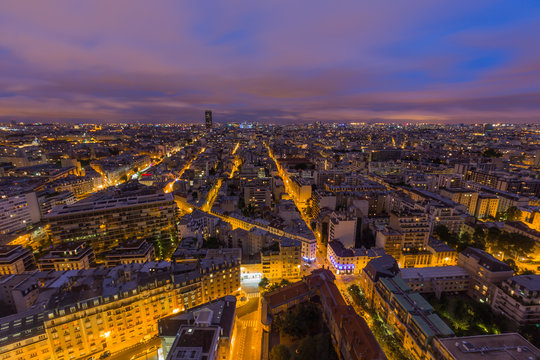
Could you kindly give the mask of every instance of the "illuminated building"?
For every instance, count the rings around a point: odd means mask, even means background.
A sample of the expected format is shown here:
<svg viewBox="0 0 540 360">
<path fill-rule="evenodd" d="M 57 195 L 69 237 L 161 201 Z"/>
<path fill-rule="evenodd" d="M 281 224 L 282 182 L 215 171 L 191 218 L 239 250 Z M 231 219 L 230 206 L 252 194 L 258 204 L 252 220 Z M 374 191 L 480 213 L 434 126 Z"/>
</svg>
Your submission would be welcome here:
<svg viewBox="0 0 540 360">
<path fill-rule="evenodd" d="M 106 352 L 114 353 L 138 344 L 143 340 L 148 340 L 158 334 L 158 319 L 204 304 L 209 299 L 238 294 L 240 278 L 238 266 L 227 260 L 220 261 L 216 256 L 210 262 L 201 260 L 200 269 L 197 264 L 176 264 L 168 262 L 151 262 L 143 264 L 127 264 L 116 267 L 51 273 L 37 273 L 46 283 L 38 289 L 40 293 L 48 294 L 47 299 L 37 296 L 34 304 L 24 311 L 0 319 L 0 359 L 31 359 L 44 360 L 98 357 Z"/>
<path fill-rule="evenodd" d="M 440 193 L 441 195 L 450 199 L 453 201 L 463 205 L 467 208 L 467 212 L 472 215 L 476 214 L 475 213 L 476 207 L 478 199 L 478 192 L 473 190 L 460 188 L 445 188 L 447 189 L 442 189 Z"/>
<path fill-rule="evenodd" d="M 312 194 L 312 185 L 305 179 L 295 176 L 288 182 L 292 191 L 292 196 L 294 200 L 302 204 L 306 204 L 309 199 L 311 198 Z"/>
<path fill-rule="evenodd" d="M 34 258 L 32 252 L 26 249 L 20 245 L 0 245 L 0 275 L 19 274 L 23 272 L 35 269 L 35 265 Z"/>
<path fill-rule="evenodd" d="M 425 251 L 429 240 L 431 226 L 427 215 L 419 211 L 391 211 L 389 226 L 382 231 L 378 231 L 376 237 L 376 243 L 377 247 L 383 248 L 387 254 L 399 257 L 402 251 Z"/>
<path fill-rule="evenodd" d="M 357 218 L 351 215 L 352 214 L 332 212 L 330 216 L 329 223 L 329 243 L 335 240 L 339 240 L 346 248 L 354 248 L 356 239 L 357 231 Z"/>
<path fill-rule="evenodd" d="M 313 271 L 311 275 L 304 277 L 302 280 L 266 294 L 261 298 L 261 321 L 265 329 L 269 330 L 274 316 L 290 309 L 300 303 L 309 301 L 313 298 L 318 297 L 320 301 L 323 318 L 332 336 L 333 344 L 340 359 L 347 360 L 361 359 L 366 360 L 386 360 L 386 356 L 363 318 L 356 313 L 353 308 L 347 305 L 335 283 L 335 277 L 329 270 L 319 269 Z"/>
<path fill-rule="evenodd" d="M 176 216 L 177 208 L 172 194 L 158 193 L 148 195 L 128 196 L 108 199 L 84 200 L 71 205 L 65 205 L 54 208 L 45 218 L 49 226 L 50 235 L 55 245 L 62 242 L 83 241 L 88 242 L 97 254 L 113 248 L 123 241 L 135 238 L 156 238 L 156 245 L 162 247 L 170 245 L 176 238 Z"/>
<path fill-rule="evenodd" d="M 373 307 L 386 323 L 396 331 L 397 337 L 401 340 L 403 348 L 416 360 L 424 359 L 431 351 L 434 339 L 438 337 L 446 337 L 455 335 L 452 331 L 435 312 L 432 306 L 418 293 L 413 291 L 399 276 L 399 270 L 394 259 L 388 255 L 370 261 L 361 275 L 361 285 L 367 301 Z"/>
<path fill-rule="evenodd" d="M 437 266 L 435 267 L 411 268 L 402 268 L 399 275 L 412 290 L 421 293 L 435 293 L 439 295 L 442 293 L 467 292 L 470 285 L 470 275 L 466 270 L 458 266 Z"/>
<path fill-rule="evenodd" d="M 459 254 L 458 261 L 458 265 L 468 271 L 471 276 L 471 285 L 467 294 L 472 298 L 484 303 L 492 304 L 497 290 L 497 285 L 511 277 L 514 273 L 510 266 L 482 250 L 469 247 Z"/>
<path fill-rule="evenodd" d="M 497 211 L 499 202 L 499 198 L 494 195 L 479 193 L 477 201 L 476 208 L 474 215 L 476 218 L 480 219 L 492 217 L 493 219 L 497 215 Z"/>
<path fill-rule="evenodd" d="M 255 207 L 265 207 L 270 208 L 271 204 L 271 191 L 266 183 L 257 179 L 248 182 L 243 186 L 244 194 L 243 192 L 244 200 L 245 205 L 251 205 Z"/>
<path fill-rule="evenodd" d="M 530 324 L 540 324 L 540 275 L 517 275 L 509 278 L 501 283 L 495 294 L 492 308 L 497 312 L 501 313 L 521 325 Z"/>
<path fill-rule="evenodd" d="M 55 247 L 45 255 L 38 260 L 37 264 L 40 271 L 57 270 L 55 271 L 88 269 L 94 265 L 95 265 L 95 259 L 93 250 L 84 243 L 64 243 Z"/>
<path fill-rule="evenodd" d="M 216 300 L 180 313 L 158 320 L 159 335 L 161 339 L 163 354 L 166 359 L 177 359 L 182 352 L 194 351 L 190 359 L 196 360 L 201 359 L 218 359 L 223 360 L 228 359 L 231 352 L 231 342 L 236 332 L 236 298 L 232 296 L 226 296 Z"/>
<path fill-rule="evenodd" d="M 69 191 L 73 193 L 77 198 L 81 198 L 90 193 L 94 190 L 94 182 L 93 178 L 89 177 L 76 176 L 71 174 L 67 176 L 57 180 L 51 183 L 47 184 L 47 187 L 59 192 L 64 191 Z"/>
<path fill-rule="evenodd" d="M 4 235 L 17 230 L 23 229 L 40 220 L 40 213 L 35 191 L 30 193 L 15 195 L 9 195 L 0 193 L 0 235 Z"/>
<path fill-rule="evenodd" d="M 434 341 L 433 352 L 433 358 L 440 360 L 480 360 L 489 359 L 512 360 L 525 360 L 536 359 L 540 357 L 540 350 L 538 349 L 518 333 L 509 333 L 505 334 L 483 335 L 472 336 L 443 338 L 439 338 Z"/>
<path fill-rule="evenodd" d="M 529 227 L 537 231 L 540 231 L 540 207 L 536 206 L 523 206 L 519 208 L 520 212 L 520 216 L 519 220 L 524 223 Z"/>
<path fill-rule="evenodd" d="M 201 260 L 200 260 L 199 264 L 202 281 L 202 292 L 204 301 L 210 301 L 227 295 L 236 294 L 240 289 L 240 259 L 234 255 L 224 254 L 216 257 L 208 256 Z"/>
<path fill-rule="evenodd" d="M 337 275 L 350 274 L 358 275 L 371 259 L 381 256 L 385 254 L 384 250 L 379 248 L 374 248 L 368 249 L 362 248 L 346 249 L 340 241 L 336 240 L 328 243 L 327 252 L 327 260 L 330 265 L 329 269 Z"/>
<path fill-rule="evenodd" d="M 72 192 L 68 191 L 64 191 L 58 192 L 54 190 L 45 190 L 38 193 L 38 201 L 42 218 L 55 206 L 66 205 L 70 205 L 76 202 L 77 200 Z"/>
<path fill-rule="evenodd" d="M 535 230 L 531 228 L 524 223 L 520 221 L 508 221 L 504 223 L 503 230 L 508 232 L 521 234 L 535 240 L 535 244 L 534 249 L 528 256 L 535 262 L 540 261 L 540 231 Z"/>
<path fill-rule="evenodd" d="M 266 278 L 271 282 L 278 282 L 282 279 L 293 280 L 300 278 L 301 256 L 301 244 L 299 241 L 283 237 L 278 240 L 279 244 L 276 249 L 263 249 L 261 252 L 262 276 Z"/>
<path fill-rule="evenodd" d="M 104 254 L 106 266 L 114 266 L 131 263 L 143 263 L 151 261 L 155 259 L 155 252 L 152 244 L 143 239 L 136 239 L 121 243 L 120 245 Z"/>
</svg>

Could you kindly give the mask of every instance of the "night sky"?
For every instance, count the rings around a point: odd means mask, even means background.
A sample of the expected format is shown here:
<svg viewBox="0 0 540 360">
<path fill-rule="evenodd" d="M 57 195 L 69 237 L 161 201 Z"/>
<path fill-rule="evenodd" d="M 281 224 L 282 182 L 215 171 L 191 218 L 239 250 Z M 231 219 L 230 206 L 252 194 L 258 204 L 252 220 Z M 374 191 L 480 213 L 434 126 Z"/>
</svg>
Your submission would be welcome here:
<svg viewBox="0 0 540 360">
<path fill-rule="evenodd" d="M 499 1 L 491 0 L 446 1 L 426 0 L 317 1 L 311 0 L 189 1 L 38 1 L 2 0 L 0 4 L 0 118 L 6 120 L 136 122 L 203 122 L 205 108 L 213 109 L 215 121 L 256 121 L 282 123 L 328 121 L 525 122 L 540 123 L 540 0 Z"/>
</svg>

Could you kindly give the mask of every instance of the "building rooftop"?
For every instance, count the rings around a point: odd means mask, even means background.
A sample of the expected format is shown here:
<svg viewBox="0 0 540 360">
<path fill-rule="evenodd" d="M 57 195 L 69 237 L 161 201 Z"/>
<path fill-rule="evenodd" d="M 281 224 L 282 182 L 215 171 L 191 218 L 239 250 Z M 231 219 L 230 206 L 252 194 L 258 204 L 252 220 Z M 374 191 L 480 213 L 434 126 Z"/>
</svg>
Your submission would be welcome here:
<svg viewBox="0 0 540 360">
<path fill-rule="evenodd" d="M 370 277 L 372 280 L 377 281 L 381 277 L 392 277 L 398 274 L 400 270 L 398 265 L 395 259 L 390 255 L 383 255 L 383 256 L 370 260 L 367 264 L 363 271 L 365 271 Z"/>
<path fill-rule="evenodd" d="M 418 279 L 447 278 L 451 278 L 461 276 L 469 276 L 468 272 L 464 268 L 457 266 L 439 266 L 437 267 L 411 268 L 405 268 L 401 269 L 401 278 L 406 281 L 413 279 Z"/>
<path fill-rule="evenodd" d="M 521 287 L 530 291 L 540 291 L 540 275 L 536 274 L 537 275 L 519 275 L 511 277 L 509 280 L 515 283 Z"/>
<path fill-rule="evenodd" d="M 28 252 L 25 248 L 20 245 L 0 245 L 0 263 L 10 263 L 20 257 L 28 253 Z"/>
<path fill-rule="evenodd" d="M 213 352 L 212 346 L 216 343 L 219 333 L 219 326 L 202 327 L 184 326 L 180 328 L 179 334 L 172 346 L 166 360 L 204 360 L 209 359 L 209 354 Z"/>
<path fill-rule="evenodd" d="M 127 207 L 131 207 L 150 203 L 163 202 L 173 202 L 174 198 L 172 194 L 168 193 L 159 193 L 155 194 L 143 195 L 92 201 L 80 201 L 74 204 L 68 205 L 62 205 L 54 207 L 45 217 L 51 217 L 67 215 L 72 215 L 78 213 L 92 212 L 97 211 L 112 210 Z"/>
<path fill-rule="evenodd" d="M 506 333 L 508 334 L 484 335 L 438 339 L 438 341 L 447 352 L 456 360 L 526 360 L 537 359 L 540 355 L 540 351 L 520 335 L 516 333 Z"/>
<path fill-rule="evenodd" d="M 467 247 L 461 254 L 467 257 L 472 257 L 478 260 L 479 264 L 483 267 L 493 272 L 497 272 L 512 271 L 511 267 L 507 264 L 497 259 L 490 254 L 482 250 L 475 248 L 471 247 Z"/>
</svg>

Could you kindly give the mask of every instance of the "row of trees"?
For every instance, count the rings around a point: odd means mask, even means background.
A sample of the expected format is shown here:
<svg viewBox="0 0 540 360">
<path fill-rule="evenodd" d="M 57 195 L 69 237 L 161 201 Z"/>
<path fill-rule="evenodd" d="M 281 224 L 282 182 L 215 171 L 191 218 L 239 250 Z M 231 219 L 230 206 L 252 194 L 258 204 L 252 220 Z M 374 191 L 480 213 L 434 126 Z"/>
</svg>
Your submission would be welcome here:
<svg viewBox="0 0 540 360">
<path fill-rule="evenodd" d="M 370 327 L 378 343 L 382 346 L 385 353 L 389 359 L 400 360 L 406 360 L 411 358 L 402 345 L 395 332 L 384 319 L 382 319 L 374 309 L 370 307 L 361 289 L 356 285 L 352 285 L 347 289 L 353 300 L 362 310 L 366 314 L 372 319 Z"/>
<path fill-rule="evenodd" d="M 263 277 L 259 283 L 258 286 L 262 296 L 263 295 L 267 293 L 268 293 L 290 284 L 290 281 L 286 279 L 283 279 L 279 282 L 270 283 L 269 279 L 265 277 Z"/>
<path fill-rule="evenodd" d="M 528 237 L 518 233 L 512 233 L 499 230 L 498 228 L 492 227 L 486 230 L 482 226 L 477 226 L 474 230 L 472 236 L 468 233 L 457 234 L 449 231 L 447 227 L 443 225 L 437 225 L 434 230 L 434 235 L 447 244 L 460 252 L 469 246 L 475 247 L 493 253 L 500 253 L 505 258 L 519 258 L 528 256 L 532 251 L 535 245 L 535 241 Z"/>
<path fill-rule="evenodd" d="M 425 296 L 440 317 L 450 326 L 457 336 L 464 336 L 488 334 L 499 334 L 503 332 L 509 332 L 516 331 L 516 327 L 506 318 L 502 315 L 494 313 L 488 304 L 478 302 L 464 295 L 454 296 L 443 294 L 439 300 L 433 293 Z"/>
</svg>

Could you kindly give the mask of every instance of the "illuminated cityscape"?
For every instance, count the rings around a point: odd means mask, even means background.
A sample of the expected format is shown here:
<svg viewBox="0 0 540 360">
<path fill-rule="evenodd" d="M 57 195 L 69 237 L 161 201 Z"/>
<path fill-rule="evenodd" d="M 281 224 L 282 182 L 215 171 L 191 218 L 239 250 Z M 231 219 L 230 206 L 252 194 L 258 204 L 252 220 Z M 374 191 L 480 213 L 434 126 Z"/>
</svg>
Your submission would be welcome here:
<svg viewBox="0 0 540 360">
<path fill-rule="evenodd" d="M 0 10 L 0 88 L 0 360 L 540 360 L 540 53 L 533 50 L 531 33 L 540 33 L 540 6 L 532 2 L 496 6 L 482 1 L 463 7 L 414 0 L 391 9 L 374 2 L 340 3 L 215 5 L 166 3 L 133 2 L 40 4 L 2 3 Z"/>
</svg>

